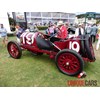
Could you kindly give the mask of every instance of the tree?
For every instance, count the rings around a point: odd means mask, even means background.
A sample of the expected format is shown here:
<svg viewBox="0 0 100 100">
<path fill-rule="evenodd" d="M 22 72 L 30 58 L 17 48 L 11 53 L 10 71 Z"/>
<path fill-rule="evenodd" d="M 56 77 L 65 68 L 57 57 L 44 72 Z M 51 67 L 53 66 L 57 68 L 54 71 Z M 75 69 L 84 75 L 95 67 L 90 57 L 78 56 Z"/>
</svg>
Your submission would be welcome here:
<svg viewBox="0 0 100 100">
<path fill-rule="evenodd" d="M 15 27 L 16 23 L 16 22 L 13 18 L 9 17 L 8 16 L 9 20 L 9 24 L 12 25 L 14 25 Z"/>
</svg>

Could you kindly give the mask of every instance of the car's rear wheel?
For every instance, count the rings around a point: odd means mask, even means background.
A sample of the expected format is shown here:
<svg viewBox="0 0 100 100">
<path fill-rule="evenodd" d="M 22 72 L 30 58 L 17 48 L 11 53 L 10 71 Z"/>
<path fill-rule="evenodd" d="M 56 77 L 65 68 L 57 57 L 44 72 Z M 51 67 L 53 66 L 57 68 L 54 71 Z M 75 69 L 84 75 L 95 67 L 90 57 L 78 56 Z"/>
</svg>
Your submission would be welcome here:
<svg viewBox="0 0 100 100">
<path fill-rule="evenodd" d="M 22 51 L 18 43 L 14 41 L 10 41 L 9 43 L 8 41 L 7 47 L 8 53 L 9 51 L 10 56 L 16 59 L 19 59 L 21 57 L 22 53 Z"/>
<path fill-rule="evenodd" d="M 92 44 L 91 37 L 90 39 L 89 35 L 85 35 L 85 40 L 86 38 L 85 43 L 86 52 L 88 59 L 89 59 L 93 61 L 95 60 L 95 56 L 94 51 Z"/>
<path fill-rule="evenodd" d="M 83 57 L 87 56 L 86 55 L 84 42 L 84 35 L 80 36 L 81 40 L 80 41 L 80 47 L 81 49 L 80 48 L 80 53 L 82 56 Z"/>
<path fill-rule="evenodd" d="M 78 73 L 82 72 L 84 66 L 84 62 L 81 56 L 76 52 L 72 50 L 66 49 L 59 51 L 58 54 L 57 54 L 55 59 L 56 63 L 57 66 L 60 71 L 65 74 L 70 75 L 70 76 L 80 74 Z"/>
</svg>

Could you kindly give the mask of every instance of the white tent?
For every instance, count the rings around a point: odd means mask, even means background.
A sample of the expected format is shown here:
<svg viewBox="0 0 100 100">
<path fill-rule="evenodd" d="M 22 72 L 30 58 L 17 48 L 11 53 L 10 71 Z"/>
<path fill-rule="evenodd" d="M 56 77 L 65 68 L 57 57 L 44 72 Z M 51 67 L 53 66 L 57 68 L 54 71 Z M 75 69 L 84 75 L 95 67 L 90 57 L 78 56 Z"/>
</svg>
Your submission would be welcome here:
<svg viewBox="0 0 100 100">
<path fill-rule="evenodd" d="M 0 12 L 0 24 L 3 24 L 7 31 L 7 33 L 11 33 L 9 34 L 13 33 L 11 32 L 9 22 L 7 12 Z"/>
</svg>

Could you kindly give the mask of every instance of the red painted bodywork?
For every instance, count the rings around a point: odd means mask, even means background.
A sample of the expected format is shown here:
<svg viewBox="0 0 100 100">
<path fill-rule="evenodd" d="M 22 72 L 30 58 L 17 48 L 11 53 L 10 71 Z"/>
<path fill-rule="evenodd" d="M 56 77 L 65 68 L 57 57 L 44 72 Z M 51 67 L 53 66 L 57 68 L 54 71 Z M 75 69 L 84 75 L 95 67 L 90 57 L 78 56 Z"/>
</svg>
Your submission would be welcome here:
<svg viewBox="0 0 100 100">
<path fill-rule="evenodd" d="M 21 42 L 20 46 L 25 49 L 28 49 L 26 50 L 36 53 L 34 52 L 39 53 L 44 53 L 49 55 L 51 59 L 52 58 L 55 58 L 56 54 L 60 51 L 56 49 L 58 48 L 54 47 L 54 50 L 47 50 L 39 49 L 37 45 L 36 39 L 39 34 L 42 34 L 44 37 L 45 40 L 47 37 L 47 35 L 39 32 L 33 33 L 34 35 L 34 42 L 32 44 L 28 44 L 26 41 L 27 41 L 26 36 L 28 33 L 29 34 L 29 32 L 27 32 L 26 35 L 24 33 L 24 37 L 23 36 L 23 33 L 20 38 Z M 70 38 L 68 39 L 67 39 L 59 41 L 55 41 L 54 44 L 62 50 L 63 49 L 70 49 L 70 45 L 69 45 L 71 41 L 74 42 L 75 41 L 76 43 L 77 41 L 80 46 L 80 39 L 78 38 Z M 83 57 L 83 60 L 86 61 L 93 62 L 87 58 L 88 57 Z M 32 34 L 31 34 L 29 35 L 28 36 L 28 38 L 30 38 L 29 42 L 30 41 L 31 42 L 32 41 L 31 37 L 32 39 Z M 25 40 L 25 43 L 23 43 L 23 37 L 24 39 Z M 80 48 L 78 53 L 80 54 Z M 75 49 L 75 44 L 74 47 Z"/>
</svg>

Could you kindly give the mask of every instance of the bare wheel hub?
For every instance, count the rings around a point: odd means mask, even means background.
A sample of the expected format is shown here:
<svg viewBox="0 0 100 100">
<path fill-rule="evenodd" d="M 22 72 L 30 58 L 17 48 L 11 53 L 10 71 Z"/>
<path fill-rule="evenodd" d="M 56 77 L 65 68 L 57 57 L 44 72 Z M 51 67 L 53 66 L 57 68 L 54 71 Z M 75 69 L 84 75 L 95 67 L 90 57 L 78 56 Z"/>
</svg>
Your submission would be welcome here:
<svg viewBox="0 0 100 100">
<path fill-rule="evenodd" d="M 66 65 L 69 66 L 69 62 L 66 62 Z"/>
</svg>

